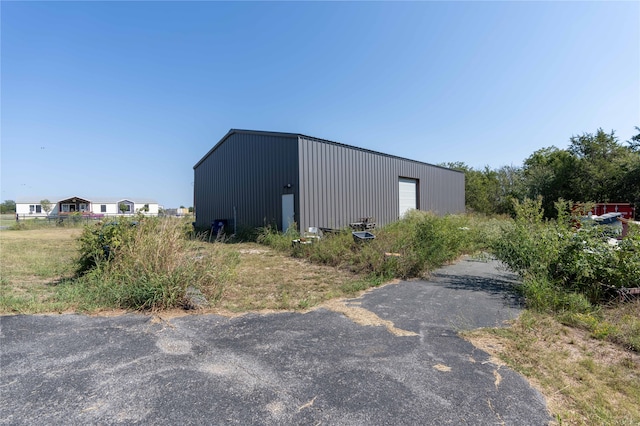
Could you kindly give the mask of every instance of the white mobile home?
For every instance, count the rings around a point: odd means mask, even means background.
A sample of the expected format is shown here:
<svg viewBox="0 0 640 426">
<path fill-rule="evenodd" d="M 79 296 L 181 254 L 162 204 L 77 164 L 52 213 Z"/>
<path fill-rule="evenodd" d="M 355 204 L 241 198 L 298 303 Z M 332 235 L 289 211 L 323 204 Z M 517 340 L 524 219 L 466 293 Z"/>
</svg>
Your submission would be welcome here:
<svg viewBox="0 0 640 426">
<path fill-rule="evenodd" d="M 75 196 L 73 197 L 23 197 L 16 200 L 16 213 L 20 218 L 55 217 L 73 214 L 80 214 L 84 216 L 98 217 L 105 216 L 128 215 L 139 213 L 150 216 L 157 216 L 159 209 L 157 201 L 151 199 L 133 198 L 102 197 L 90 198 Z M 49 210 L 41 201 L 49 200 Z"/>
</svg>

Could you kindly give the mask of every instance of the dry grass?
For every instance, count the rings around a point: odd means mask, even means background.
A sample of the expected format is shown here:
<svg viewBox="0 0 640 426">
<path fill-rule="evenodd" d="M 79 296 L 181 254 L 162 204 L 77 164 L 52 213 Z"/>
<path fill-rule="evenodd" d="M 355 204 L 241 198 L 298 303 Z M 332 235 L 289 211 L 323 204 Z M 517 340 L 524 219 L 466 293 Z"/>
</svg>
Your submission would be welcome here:
<svg viewBox="0 0 640 426">
<path fill-rule="evenodd" d="M 81 229 L 56 228 L 49 229 L 18 231 L 2 230 L 0 236 L 0 312 L 39 312 L 60 310 L 60 306 L 50 300 L 55 291 L 52 284 L 73 274 L 73 260 L 77 253 L 75 239 L 80 233 Z"/>
<path fill-rule="evenodd" d="M 19 231 L 0 231 L 0 262 L 2 269 L 2 277 L 10 282 L 18 283 L 24 279 L 34 282 L 46 283 L 71 271 L 73 258 L 77 253 L 75 239 L 80 233 L 81 229 L 58 228 L 60 229 L 50 229 Z"/>
<path fill-rule="evenodd" d="M 299 309 L 303 310 L 314 306 L 323 301 L 344 295 L 343 286 L 359 279 L 358 276 L 329 266 L 315 265 L 305 261 L 292 258 L 285 254 L 264 246 L 252 243 L 241 244 L 221 245 L 223 250 L 235 250 L 239 252 L 240 260 L 235 272 L 235 277 L 227 285 L 220 301 L 215 309 L 232 311 L 230 312 Z"/>
<path fill-rule="evenodd" d="M 397 328 L 394 323 L 388 320 L 384 320 L 374 313 L 359 306 L 359 302 L 347 302 L 337 299 L 336 299 L 325 302 L 320 306 L 324 308 L 344 315 L 355 323 L 364 326 L 383 326 L 392 334 L 399 336 L 415 336 L 418 335 L 414 332 Z"/>
<path fill-rule="evenodd" d="M 217 252 L 217 258 L 224 258 L 224 253 L 238 252 L 239 262 L 232 277 L 226 282 L 222 295 L 217 304 L 203 311 L 230 315 L 238 312 L 280 310 L 304 310 L 330 299 L 354 294 L 349 285 L 362 279 L 357 275 L 328 266 L 316 265 L 290 257 L 267 247 L 253 243 L 231 244 L 196 243 L 196 252 L 201 254 Z M 78 252 L 76 239 L 83 229 L 53 228 L 40 230 L 0 231 L 0 258 L 2 276 L 0 302 L 0 313 L 29 313 L 73 310 L 77 304 L 67 298 L 65 304 L 55 299 L 56 287 L 52 284 L 63 278 L 72 276 L 74 266 L 73 261 Z M 105 307 L 86 308 L 90 312 L 105 311 Z"/>
<path fill-rule="evenodd" d="M 15 214 L 11 213 L 13 214 L 0 214 L 0 226 L 11 226 L 15 224 L 16 222 L 15 218 Z"/>
<path fill-rule="evenodd" d="M 467 332 L 463 335 L 474 344 L 523 374 L 545 395 L 550 410 L 559 424 L 583 425 L 599 424 L 616 425 L 635 425 L 640 423 L 640 355 L 607 341 L 593 339 L 589 332 L 563 325 L 550 316 L 526 312 L 509 329 L 487 329 Z"/>
<path fill-rule="evenodd" d="M 609 338 L 613 341 L 635 351 L 640 353 L 640 299 L 634 302 L 615 305 L 603 311 L 604 322 L 608 328 L 610 334 Z"/>
</svg>

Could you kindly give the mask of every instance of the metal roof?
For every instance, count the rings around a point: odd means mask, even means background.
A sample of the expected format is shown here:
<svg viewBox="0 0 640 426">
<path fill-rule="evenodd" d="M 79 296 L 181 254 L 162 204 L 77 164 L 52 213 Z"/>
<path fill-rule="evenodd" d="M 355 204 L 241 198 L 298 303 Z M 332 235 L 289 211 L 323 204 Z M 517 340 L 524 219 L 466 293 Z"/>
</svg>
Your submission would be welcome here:
<svg viewBox="0 0 640 426">
<path fill-rule="evenodd" d="M 445 167 L 407 158 L 359 147 L 310 136 L 298 133 L 275 132 L 269 131 L 250 130 L 238 129 L 230 129 L 228 133 L 210 150 L 192 167 L 195 169 L 232 135 L 238 133 L 280 137 L 297 138 L 302 138 L 316 142 L 329 144 L 344 147 L 377 155 L 384 156 L 417 163 L 449 170 L 463 174 L 463 172 Z"/>
</svg>

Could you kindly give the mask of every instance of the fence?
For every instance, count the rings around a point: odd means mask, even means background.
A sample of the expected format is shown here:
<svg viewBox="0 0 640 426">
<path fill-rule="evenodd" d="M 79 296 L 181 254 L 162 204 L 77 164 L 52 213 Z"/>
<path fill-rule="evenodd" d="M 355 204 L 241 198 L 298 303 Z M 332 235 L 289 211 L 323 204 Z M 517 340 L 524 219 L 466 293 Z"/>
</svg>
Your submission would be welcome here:
<svg viewBox="0 0 640 426">
<path fill-rule="evenodd" d="M 72 225 L 79 224 L 86 224 L 112 217 L 122 217 L 122 215 L 116 214 L 102 214 L 80 215 L 71 214 L 69 215 L 51 215 L 47 216 L 24 214 L 17 214 L 13 216 L 17 224 L 24 221 L 32 223 L 36 221 L 49 224 L 53 226 L 58 225 L 63 225 L 68 224 Z"/>
</svg>

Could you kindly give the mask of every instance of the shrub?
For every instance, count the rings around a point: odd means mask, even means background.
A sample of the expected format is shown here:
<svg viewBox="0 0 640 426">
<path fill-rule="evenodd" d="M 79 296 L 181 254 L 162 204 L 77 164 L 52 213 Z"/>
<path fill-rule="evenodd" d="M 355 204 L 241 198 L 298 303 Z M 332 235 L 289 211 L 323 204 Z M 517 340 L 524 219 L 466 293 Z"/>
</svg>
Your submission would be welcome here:
<svg viewBox="0 0 640 426">
<path fill-rule="evenodd" d="M 257 229 L 257 235 L 255 240 L 260 243 L 281 251 L 285 251 L 291 248 L 293 240 L 299 238 L 299 233 L 297 232 L 295 222 L 283 233 L 279 233 L 275 227 L 268 225 Z"/>
<path fill-rule="evenodd" d="M 198 253 L 193 243 L 187 236 L 191 229 L 181 221 L 170 218 L 145 218 L 137 222 L 124 219 L 111 223 L 86 228 L 80 238 L 81 252 L 78 271 L 84 274 L 73 284 L 80 287 L 89 299 L 99 299 L 104 305 L 130 309 L 159 309 L 182 306 L 187 302 L 187 288 L 192 287 L 198 289 L 212 302 L 220 298 L 226 282 L 238 261 L 237 253 L 225 255 L 215 251 L 211 256 Z"/>
<path fill-rule="evenodd" d="M 578 294 L 592 303 L 600 303 L 607 300 L 619 287 L 640 287 L 640 238 L 633 232 L 618 245 L 610 243 L 606 228 L 599 226 L 582 226 L 579 230 L 572 226 L 577 223 L 577 218 L 566 215 L 568 203 L 561 200 L 555 205 L 559 213 L 557 220 L 544 221 L 542 214 L 541 199 L 537 200 L 526 200 L 522 203 L 515 202 L 516 217 L 514 221 L 503 229 L 503 234 L 494 240 L 492 246 L 493 253 L 511 269 L 525 278 L 524 282 L 525 292 L 532 291 L 529 295 L 531 304 L 540 308 L 556 310 L 574 306 L 570 303 L 558 303 L 556 298 L 567 299 L 567 295 Z M 549 283 L 544 291 L 565 293 L 561 295 L 546 295 L 547 299 L 531 297 L 537 293 L 534 289 L 542 282 Z M 583 301 L 577 303 L 582 306 Z"/>
<path fill-rule="evenodd" d="M 100 222 L 85 226 L 79 239 L 80 253 L 77 270 L 78 274 L 83 274 L 91 270 L 112 259 L 117 252 L 127 243 L 132 239 L 135 231 L 133 227 L 136 223 L 127 218 L 121 218 L 117 221 L 104 223 Z"/>
<path fill-rule="evenodd" d="M 471 221 L 467 216 L 453 215 L 442 217 L 419 211 L 412 211 L 401 220 L 374 230 L 375 239 L 362 242 L 354 241 L 351 231 L 346 229 L 336 233 L 325 234 L 320 241 L 310 244 L 291 245 L 291 240 L 299 237 L 292 229 L 283 234 L 270 227 L 261 228 L 257 241 L 283 251 L 288 251 L 293 256 L 306 259 L 312 262 L 349 269 L 354 272 L 375 277 L 396 277 L 403 278 L 416 277 L 457 258 L 462 254 L 474 251 L 480 247 L 479 241 L 483 238 L 480 232 L 471 228 Z M 391 257 L 385 254 L 392 253 Z"/>
</svg>

